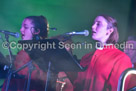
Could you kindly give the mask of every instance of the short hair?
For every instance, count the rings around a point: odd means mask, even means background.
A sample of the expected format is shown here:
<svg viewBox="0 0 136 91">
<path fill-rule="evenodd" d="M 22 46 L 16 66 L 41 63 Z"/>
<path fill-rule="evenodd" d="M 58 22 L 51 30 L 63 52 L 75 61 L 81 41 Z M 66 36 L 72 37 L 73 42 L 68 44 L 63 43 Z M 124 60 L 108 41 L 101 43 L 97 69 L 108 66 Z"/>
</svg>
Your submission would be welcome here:
<svg viewBox="0 0 136 91">
<path fill-rule="evenodd" d="M 106 19 L 107 23 L 107 28 L 113 28 L 113 31 L 106 42 L 106 43 L 110 43 L 114 44 L 118 42 L 119 36 L 118 30 L 117 27 L 117 23 L 116 19 L 110 16 L 106 15 L 98 15 L 104 17 Z"/>
</svg>

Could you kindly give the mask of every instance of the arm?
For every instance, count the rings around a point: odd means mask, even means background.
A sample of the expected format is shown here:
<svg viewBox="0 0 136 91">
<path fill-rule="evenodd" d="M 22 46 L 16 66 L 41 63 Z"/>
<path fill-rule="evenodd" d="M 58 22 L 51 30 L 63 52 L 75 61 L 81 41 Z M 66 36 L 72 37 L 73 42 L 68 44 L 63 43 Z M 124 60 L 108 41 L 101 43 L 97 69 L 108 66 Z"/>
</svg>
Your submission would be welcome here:
<svg viewBox="0 0 136 91">
<path fill-rule="evenodd" d="M 27 63 L 31 60 L 29 56 L 26 52 L 22 50 L 22 51 L 19 52 L 16 57 L 16 60 L 14 62 L 16 70 L 17 69 L 21 67 L 25 64 Z M 32 79 L 35 79 L 44 80 L 45 82 L 46 78 L 46 72 L 43 72 L 36 63 L 33 62 L 34 67 L 35 65 L 35 71 L 34 69 L 31 75 Z M 27 75 L 28 71 L 28 67 L 25 68 L 18 72 L 18 74 L 23 75 Z"/>
</svg>

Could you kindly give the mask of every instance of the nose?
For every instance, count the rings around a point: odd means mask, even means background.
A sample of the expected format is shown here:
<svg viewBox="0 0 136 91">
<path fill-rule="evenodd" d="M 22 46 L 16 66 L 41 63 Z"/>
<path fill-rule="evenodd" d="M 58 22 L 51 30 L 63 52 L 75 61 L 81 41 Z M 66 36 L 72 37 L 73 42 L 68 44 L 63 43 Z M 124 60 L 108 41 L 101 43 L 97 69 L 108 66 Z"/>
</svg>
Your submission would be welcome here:
<svg viewBox="0 0 136 91">
<path fill-rule="evenodd" d="M 96 24 L 93 24 L 92 26 L 92 30 L 94 30 L 96 28 Z"/>
<path fill-rule="evenodd" d="M 24 32 L 24 30 L 21 26 L 20 32 L 21 31 L 22 34 Z"/>
</svg>

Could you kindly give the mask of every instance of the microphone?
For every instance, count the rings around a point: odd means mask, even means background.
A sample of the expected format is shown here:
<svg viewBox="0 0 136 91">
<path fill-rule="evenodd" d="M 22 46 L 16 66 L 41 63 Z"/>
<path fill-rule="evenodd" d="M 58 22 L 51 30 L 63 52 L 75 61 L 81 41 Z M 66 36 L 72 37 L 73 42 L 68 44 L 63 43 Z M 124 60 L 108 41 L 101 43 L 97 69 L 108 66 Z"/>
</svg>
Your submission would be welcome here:
<svg viewBox="0 0 136 91">
<path fill-rule="evenodd" d="M 17 31 L 16 33 L 7 31 L 5 30 L 0 30 L 0 32 L 5 34 L 10 35 L 16 38 L 19 38 L 19 33 Z"/>
<path fill-rule="evenodd" d="M 51 30 L 56 31 L 58 29 L 56 28 L 48 28 Z"/>
<path fill-rule="evenodd" d="M 81 35 L 88 36 L 89 35 L 89 31 L 87 30 L 83 30 L 85 31 L 75 32 L 76 31 L 72 32 L 66 33 L 66 35 Z"/>
</svg>

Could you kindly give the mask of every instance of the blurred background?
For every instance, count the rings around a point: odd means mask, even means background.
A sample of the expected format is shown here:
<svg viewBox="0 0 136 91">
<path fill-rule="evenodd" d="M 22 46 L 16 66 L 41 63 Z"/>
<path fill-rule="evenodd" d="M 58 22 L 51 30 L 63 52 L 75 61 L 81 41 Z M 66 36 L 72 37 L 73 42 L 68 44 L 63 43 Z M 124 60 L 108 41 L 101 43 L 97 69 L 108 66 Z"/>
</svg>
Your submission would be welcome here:
<svg viewBox="0 0 136 91">
<path fill-rule="evenodd" d="M 76 36 L 72 37 L 73 41 L 76 42 L 91 42 L 91 26 L 95 17 L 100 14 L 105 14 L 110 15 L 117 19 L 118 23 L 119 32 L 120 36 L 119 40 L 122 41 L 126 39 L 128 35 L 135 35 L 136 25 L 135 27 L 136 21 L 136 1 L 134 0 L 11 0 L 1 0 L 0 3 L 0 30 L 7 30 L 13 32 L 20 32 L 21 25 L 23 20 L 26 16 L 35 15 L 44 15 L 48 19 L 50 27 L 53 28 L 57 28 L 57 30 L 56 31 L 50 30 L 49 33 L 49 37 L 51 37 L 69 32 L 76 31 L 82 31 L 86 29 L 90 31 L 90 35 L 88 37 L 82 36 Z M 74 54 L 75 54 L 80 58 L 86 53 L 90 51 L 91 50 L 87 50 L 83 49 L 74 50 Z M 2 45 L 0 45 L 0 50 L 4 56 L 8 54 L 8 50 L 2 48 Z M 10 41 L 16 41 L 21 40 L 21 36 L 20 38 L 15 38 L 11 36 L 9 37 Z M 12 52 L 15 56 L 16 55 L 18 51 L 17 49 L 13 49 Z M 3 34 L 0 33 L 1 37 L 4 38 Z M 0 44 L 2 44 L 2 40 L 0 40 Z"/>
<path fill-rule="evenodd" d="M 117 19 L 118 23 L 119 33 L 120 36 L 119 41 L 121 42 L 125 41 L 128 36 L 131 35 L 136 35 L 136 0 L 0 0 L 0 30 L 6 30 L 12 32 L 20 32 L 21 25 L 23 20 L 26 16 L 35 15 L 42 15 L 46 17 L 48 21 L 51 28 L 57 28 L 57 30 L 56 31 L 50 30 L 49 33 L 49 38 L 57 35 L 64 34 L 68 32 L 77 31 L 82 31 L 86 29 L 90 31 L 90 35 L 86 37 L 84 36 L 76 36 L 72 37 L 74 43 L 81 42 L 79 43 L 89 42 L 93 42 L 91 38 L 91 26 L 95 17 L 100 14 L 106 14 L 112 16 Z M 79 59 L 85 54 L 89 52 L 94 49 L 87 49 L 81 48 L 83 49 L 77 49 L 73 50 L 73 54 L 77 55 L 78 59 Z M 8 55 L 8 50 L 2 48 L 2 43 L 3 43 L 2 39 L 0 39 L 0 51 L 4 56 Z M 22 38 L 15 38 L 11 36 L 9 38 L 10 41 L 14 41 L 16 42 Z M 12 49 L 12 52 L 15 56 L 19 50 L 16 49 Z M 4 39 L 4 35 L 0 32 L 0 37 Z"/>
</svg>

